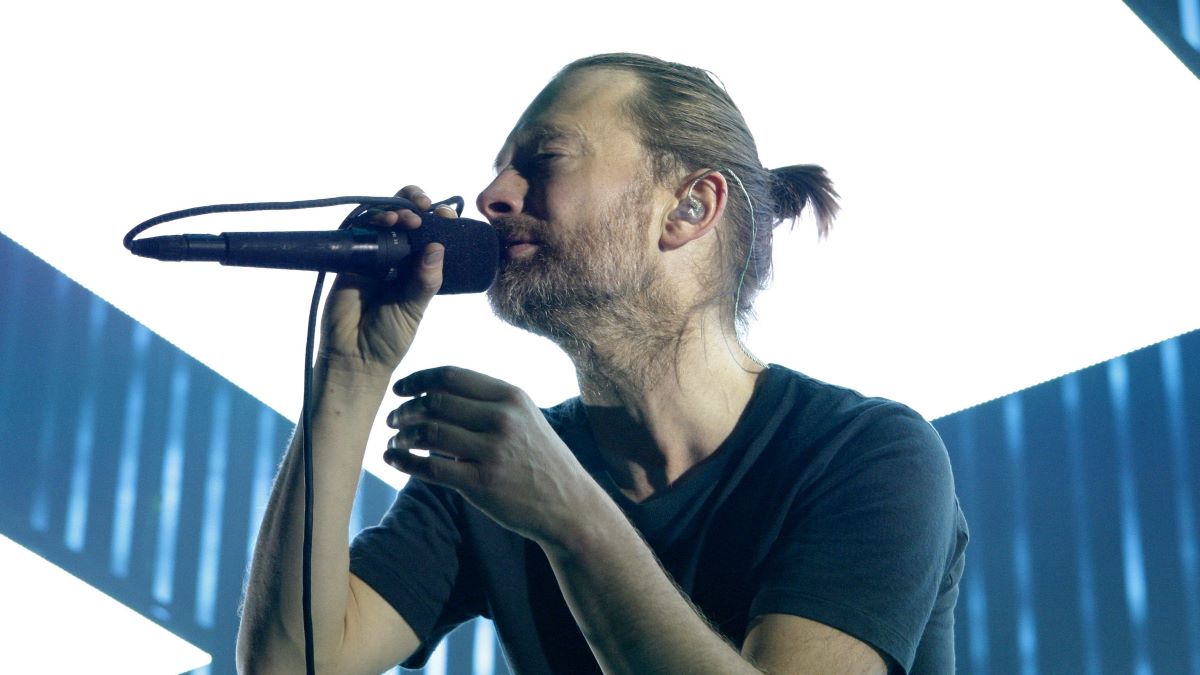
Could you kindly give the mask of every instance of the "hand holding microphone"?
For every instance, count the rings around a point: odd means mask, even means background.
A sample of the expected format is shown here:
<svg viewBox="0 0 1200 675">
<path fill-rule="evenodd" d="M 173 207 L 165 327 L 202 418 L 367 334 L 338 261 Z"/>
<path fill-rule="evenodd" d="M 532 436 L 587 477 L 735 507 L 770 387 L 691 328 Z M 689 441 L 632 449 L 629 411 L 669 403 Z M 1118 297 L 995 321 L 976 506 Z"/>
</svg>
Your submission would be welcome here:
<svg viewBox="0 0 1200 675">
<path fill-rule="evenodd" d="M 340 274 L 332 287 L 323 311 L 320 355 L 326 369 L 346 372 L 352 378 L 361 374 L 373 378 L 389 378 L 411 346 L 426 308 L 433 297 L 444 285 L 448 242 L 431 241 L 414 247 L 400 279 L 391 282 L 356 274 Z M 366 212 L 365 224 L 377 227 L 381 233 L 410 237 L 420 231 L 428 219 L 433 203 L 420 187 L 408 185 L 395 195 L 413 202 L 426 217 L 409 209 L 396 209 Z M 457 219 L 457 214 L 452 207 L 442 206 L 431 214 L 446 220 Z M 495 272 L 494 266 L 488 275 L 486 286 L 490 284 Z M 499 260 L 497 251 L 491 259 Z"/>
<path fill-rule="evenodd" d="M 347 197 L 299 202 L 215 205 L 164 214 L 140 224 L 126 235 L 124 245 L 136 255 L 164 260 L 214 261 L 226 265 L 338 272 L 325 312 L 321 355 L 328 363 L 348 368 L 390 374 L 409 347 L 425 307 L 434 294 L 482 292 L 493 283 L 499 263 L 500 248 L 497 231 L 485 222 L 458 218 L 456 210 L 448 204 L 435 205 L 420 187 L 408 185 L 393 198 Z M 220 212 L 308 208 L 352 203 L 375 208 L 360 210 L 338 230 L 319 232 L 245 232 L 173 235 L 135 239 L 137 235 L 155 225 L 185 217 Z"/>
<path fill-rule="evenodd" d="M 375 202 L 404 201 L 405 206 L 387 205 L 388 210 L 370 209 L 336 231 L 266 232 L 234 232 L 217 235 L 199 234 L 171 235 L 133 240 L 133 235 L 150 226 L 188 215 L 235 210 L 261 210 L 247 207 L 278 208 L 302 208 L 293 204 L 312 205 L 316 202 L 344 203 L 352 198 L 273 204 L 222 205 L 166 214 L 138 226 L 126 239 L 126 247 L 136 255 L 171 261 L 213 261 L 224 265 L 354 273 L 389 280 L 398 279 L 425 245 L 436 242 L 448 248 L 447 277 L 441 291 L 446 294 L 485 291 L 494 278 L 499 259 L 498 237 L 493 227 L 483 222 L 458 218 L 455 209 L 443 204 L 432 210 L 428 197 L 420 192 L 423 206 L 403 196 L 396 199 L 366 198 Z M 406 207 L 410 205 L 420 210 L 419 214 Z"/>
</svg>

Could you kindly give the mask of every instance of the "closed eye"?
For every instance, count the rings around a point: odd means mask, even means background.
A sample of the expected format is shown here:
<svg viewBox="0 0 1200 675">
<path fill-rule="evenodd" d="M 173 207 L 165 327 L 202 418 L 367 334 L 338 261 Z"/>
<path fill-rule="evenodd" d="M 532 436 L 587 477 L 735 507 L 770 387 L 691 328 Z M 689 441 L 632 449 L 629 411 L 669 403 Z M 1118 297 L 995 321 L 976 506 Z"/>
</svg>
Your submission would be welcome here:
<svg viewBox="0 0 1200 675">
<path fill-rule="evenodd" d="M 538 152 L 530 155 L 523 159 L 520 158 L 512 164 L 520 173 L 528 178 L 541 177 L 549 173 L 554 162 L 562 156 L 560 153 L 544 152 Z"/>
</svg>

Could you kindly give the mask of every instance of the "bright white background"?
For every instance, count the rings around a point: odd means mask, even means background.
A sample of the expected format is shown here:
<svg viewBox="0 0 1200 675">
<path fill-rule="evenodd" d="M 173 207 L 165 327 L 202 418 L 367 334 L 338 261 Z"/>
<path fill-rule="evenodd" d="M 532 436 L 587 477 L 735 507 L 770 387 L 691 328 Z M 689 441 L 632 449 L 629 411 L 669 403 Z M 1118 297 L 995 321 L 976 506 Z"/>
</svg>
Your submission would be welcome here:
<svg viewBox="0 0 1200 675">
<path fill-rule="evenodd" d="M 559 67 L 578 56 L 607 51 L 640 51 L 709 68 L 722 78 L 756 135 L 765 166 L 816 162 L 829 168 L 845 207 L 829 241 L 818 244 L 811 221 L 777 231 L 776 284 L 761 296 L 749 343 L 759 356 L 871 394 L 893 397 L 934 418 L 1200 326 L 1197 193 L 1200 177 L 1200 84 L 1120 1 L 854 2 L 796 3 L 429 3 L 75 2 L 8 3 L 0 13 L 0 230 L 289 417 L 298 415 L 304 324 L 312 275 L 164 263 L 131 258 L 119 245 L 126 229 L 158 213 L 200 204 L 387 193 L 415 181 L 436 197 L 462 193 L 469 203 L 490 178 L 490 161 L 521 109 Z M 550 345 L 493 320 L 479 296 L 438 300 L 404 370 L 451 362 L 483 371 L 525 387 L 540 404 L 551 404 L 575 392 L 571 365 Z M 346 210 L 209 218 L 165 226 L 157 232 L 334 228 Z M 379 426 L 367 456 L 377 469 L 386 436 Z"/>
</svg>

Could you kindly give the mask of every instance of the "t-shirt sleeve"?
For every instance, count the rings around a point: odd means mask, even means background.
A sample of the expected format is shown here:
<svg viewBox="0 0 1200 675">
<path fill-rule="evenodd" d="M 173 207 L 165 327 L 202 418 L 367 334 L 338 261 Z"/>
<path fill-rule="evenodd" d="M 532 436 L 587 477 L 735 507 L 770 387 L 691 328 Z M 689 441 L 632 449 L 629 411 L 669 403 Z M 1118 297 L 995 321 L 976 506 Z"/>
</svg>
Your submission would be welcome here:
<svg viewBox="0 0 1200 675">
<path fill-rule="evenodd" d="M 779 535 L 764 562 L 761 579 L 751 607 L 750 618 L 769 613 L 794 614 L 832 626 L 872 646 L 906 673 L 911 669 L 917 647 L 954 554 L 958 508 L 947 453 L 937 432 L 916 413 L 898 404 L 884 403 L 861 414 L 832 443 L 829 451 L 811 459 L 825 463 L 792 502 Z"/>
<path fill-rule="evenodd" d="M 421 647 L 402 664 L 409 669 L 423 666 L 438 642 L 457 625 L 480 614 L 482 602 L 477 579 L 468 560 L 459 555 L 462 545 L 462 499 L 453 491 L 412 479 L 401 491 L 379 525 L 365 529 L 354 538 L 350 550 L 350 570 L 382 596 L 407 622 L 421 641 Z"/>
</svg>

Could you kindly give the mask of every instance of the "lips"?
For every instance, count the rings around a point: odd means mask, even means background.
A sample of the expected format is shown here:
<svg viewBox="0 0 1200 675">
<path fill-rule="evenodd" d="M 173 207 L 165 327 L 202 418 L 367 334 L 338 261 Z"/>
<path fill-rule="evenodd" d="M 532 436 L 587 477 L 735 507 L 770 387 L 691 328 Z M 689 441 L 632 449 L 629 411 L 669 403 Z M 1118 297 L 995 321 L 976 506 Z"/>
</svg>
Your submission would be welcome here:
<svg viewBox="0 0 1200 675">
<path fill-rule="evenodd" d="M 530 239 L 509 239 L 505 241 L 505 249 L 508 257 L 512 259 L 530 256 L 534 254 L 542 242 Z"/>
<path fill-rule="evenodd" d="M 538 230 L 539 222 L 518 216 L 504 219 L 495 223 L 500 235 L 502 245 L 508 258 L 513 259 L 531 256 L 545 243 L 535 234 Z"/>
<path fill-rule="evenodd" d="M 531 236 L 510 236 L 503 239 L 504 245 L 506 247 L 510 247 L 525 244 L 540 244 L 541 241 Z"/>
</svg>

